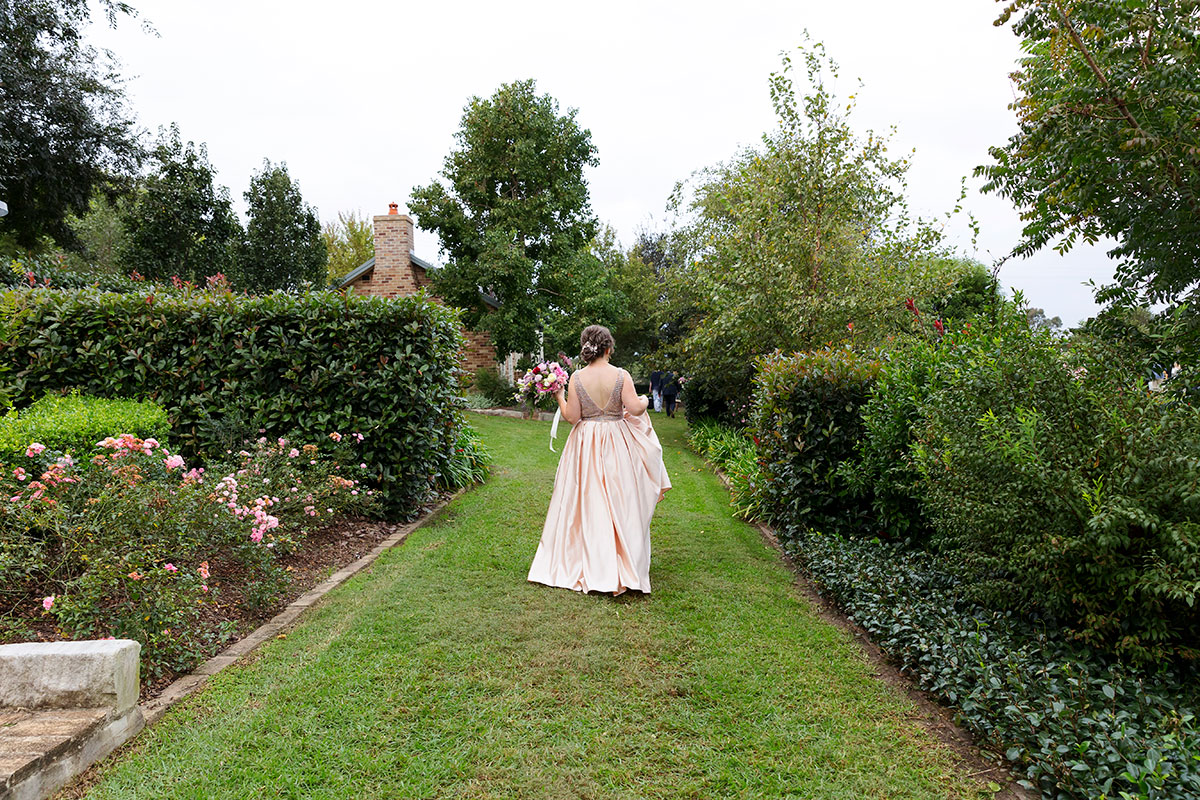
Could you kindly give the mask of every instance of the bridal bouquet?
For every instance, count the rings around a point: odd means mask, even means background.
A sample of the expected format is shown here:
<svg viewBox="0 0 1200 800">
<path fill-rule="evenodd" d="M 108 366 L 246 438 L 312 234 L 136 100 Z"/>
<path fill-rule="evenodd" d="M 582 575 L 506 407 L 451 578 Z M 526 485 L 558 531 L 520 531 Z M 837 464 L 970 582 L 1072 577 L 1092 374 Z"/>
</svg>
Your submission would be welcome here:
<svg viewBox="0 0 1200 800">
<path fill-rule="evenodd" d="M 540 396 L 555 393 L 565 388 L 569 377 L 567 372 L 556 360 L 537 364 L 517 381 L 518 386 L 517 399 L 522 400 L 527 399 L 535 403 Z"/>
</svg>

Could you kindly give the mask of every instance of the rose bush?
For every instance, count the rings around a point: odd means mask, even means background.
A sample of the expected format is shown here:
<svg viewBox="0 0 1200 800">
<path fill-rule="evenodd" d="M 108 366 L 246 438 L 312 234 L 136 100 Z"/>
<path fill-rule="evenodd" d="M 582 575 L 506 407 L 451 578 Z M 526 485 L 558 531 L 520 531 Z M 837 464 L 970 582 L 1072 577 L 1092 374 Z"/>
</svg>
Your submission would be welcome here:
<svg viewBox="0 0 1200 800">
<path fill-rule="evenodd" d="M 144 663 L 150 675 L 190 667 L 229 629 L 201 625 L 204 608 L 214 596 L 210 563 L 234 564 L 251 580 L 277 591 L 283 578 L 277 559 L 301 545 L 309 529 L 337 514 L 372 512 L 378 505 L 378 493 L 362 484 L 371 471 L 361 457 L 364 434 L 336 434 L 319 444 L 262 437 L 250 447 L 206 468 L 194 467 L 153 438 L 144 439 L 128 434 L 100 441 L 100 454 L 78 461 L 71 454 L 31 445 L 19 459 L 0 466 L 0 613 L 11 614 L 21 604 L 39 604 L 68 638 L 129 637 L 142 642 Z"/>
</svg>

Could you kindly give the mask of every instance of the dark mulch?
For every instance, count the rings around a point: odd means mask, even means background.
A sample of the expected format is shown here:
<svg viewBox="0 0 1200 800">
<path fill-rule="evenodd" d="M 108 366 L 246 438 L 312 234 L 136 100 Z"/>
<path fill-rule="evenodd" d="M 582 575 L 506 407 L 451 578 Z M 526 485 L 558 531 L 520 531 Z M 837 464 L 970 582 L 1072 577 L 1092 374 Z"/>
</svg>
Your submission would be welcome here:
<svg viewBox="0 0 1200 800">
<path fill-rule="evenodd" d="M 210 560 L 216 602 L 205 607 L 203 621 L 213 638 L 206 648 L 208 658 L 245 636 L 282 610 L 297 598 L 341 568 L 360 558 L 397 530 L 402 524 L 348 517 L 337 520 L 310 534 L 297 551 L 281 558 L 280 562 L 289 577 L 286 589 L 272 596 L 267 603 L 251 608 L 247 602 L 248 582 L 244 568 L 236 562 L 215 558 Z M 41 612 L 40 598 L 30 597 L 15 614 L 6 615 L 6 624 L 0 631 L 0 644 L 33 641 L 60 641 L 68 638 L 56 628 L 52 617 Z M 153 698 L 184 673 L 170 672 L 154 677 L 143 675 L 141 694 L 143 700 Z M 216 633 L 227 622 L 233 625 L 231 635 L 217 640 Z"/>
</svg>

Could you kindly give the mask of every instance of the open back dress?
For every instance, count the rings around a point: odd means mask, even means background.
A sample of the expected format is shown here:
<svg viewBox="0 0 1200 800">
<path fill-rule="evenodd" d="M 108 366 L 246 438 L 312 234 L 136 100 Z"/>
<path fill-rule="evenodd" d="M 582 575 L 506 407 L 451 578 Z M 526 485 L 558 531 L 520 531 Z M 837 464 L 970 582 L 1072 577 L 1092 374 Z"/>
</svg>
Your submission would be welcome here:
<svg viewBox="0 0 1200 800">
<path fill-rule="evenodd" d="M 611 393 L 602 408 L 589 397 L 580 380 L 573 377 L 568 390 L 579 394 L 582 417 L 572 428 L 562 452 L 542 534 L 527 580 L 582 592 L 597 591 L 619 594 L 629 589 L 650 593 L 650 522 L 657 504 L 671 486 L 663 461 L 662 448 L 647 414 L 633 415 L 625 411 L 621 397 L 625 373 L 622 369 Z"/>
</svg>

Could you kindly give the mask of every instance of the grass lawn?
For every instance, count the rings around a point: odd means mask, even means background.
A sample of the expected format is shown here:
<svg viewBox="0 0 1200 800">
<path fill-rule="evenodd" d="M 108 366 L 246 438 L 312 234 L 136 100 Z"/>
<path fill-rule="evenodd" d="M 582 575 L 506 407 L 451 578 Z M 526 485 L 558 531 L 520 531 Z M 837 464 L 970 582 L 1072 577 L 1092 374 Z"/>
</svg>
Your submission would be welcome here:
<svg viewBox="0 0 1200 800">
<path fill-rule="evenodd" d="M 824 798 L 975 798 L 982 787 L 957 771 L 952 754 L 914 723 L 912 703 L 872 677 L 871 667 L 846 634 L 822 622 L 793 588 L 791 575 L 753 528 L 731 518 L 726 493 L 706 465 L 686 448 L 684 422 L 655 416 L 675 488 L 660 505 L 653 526 L 652 596 L 610 598 L 527 584 L 525 577 L 540 534 L 558 455 L 547 451 L 548 423 L 471 416 L 497 461 L 489 482 L 461 496 L 441 517 L 330 595 L 288 635 L 268 644 L 251 663 L 228 670 L 141 736 L 134 750 L 108 765 L 89 797 L 100 798 Z"/>
</svg>

